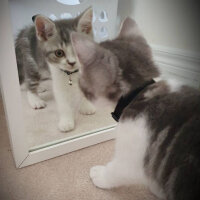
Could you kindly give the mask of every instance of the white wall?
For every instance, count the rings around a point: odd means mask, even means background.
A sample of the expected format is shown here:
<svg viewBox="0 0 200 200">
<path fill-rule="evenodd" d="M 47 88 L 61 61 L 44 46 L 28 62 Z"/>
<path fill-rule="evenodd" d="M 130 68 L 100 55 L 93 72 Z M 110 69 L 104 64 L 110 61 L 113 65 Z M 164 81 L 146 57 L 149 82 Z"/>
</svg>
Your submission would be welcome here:
<svg viewBox="0 0 200 200">
<path fill-rule="evenodd" d="M 85 0 L 79 5 L 70 6 L 58 3 L 56 0 L 9 0 L 9 4 L 11 16 L 13 33 L 15 37 L 21 29 L 28 25 L 32 24 L 32 16 L 37 14 L 41 14 L 47 16 L 53 14 L 59 19 L 62 13 L 70 13 L 74 18 L 79 13 L 91 6 L 93 7 L 96 16 L 99 20 L 100 15 L 103 10 L 107 12 L 108 21 L 101 22 L 97 20 L 93 24 L 97 33 L 94 38 L 98 41 L 111 37 L 115 34 L 115 24 L 117 12 L 117 0 L 109 0 L 109 2 L 106 0 Z M 107 33 L 107 38 L 106 36 L 102 36 L 101 31 L 102 27 L 106 28 Z"/>
<path fill-rule="evenodd" d="M 81 11 L 81 12 L 87 8 L 91 5 L 91 3 L 87 3 L 81 4 L 77 6 L 69 6 L 58 3 L 56 0 L 9 0 L 9 5 L 12 23 L 12 27 L 15 37 L 17 33 L 25 26 L 32 24 L 32 16 L 36 15 L 37 14 L 42 14 L 46 16 L 49 16 L 50 14 L 54 14 L 59 18 L 62 12 L 63 13 L 70 13 L 73 15 Z"/>
<path fill-rule="evenodd" d="M 119 0 L 118 10 L 118 14 L 123 20 L 126 16 L 130 16 L 136 20 L 142 31 L 145 36 L 150 44 L 159 45 L 172 48 L 181 49 L 189 51 L 200 52 L 200 2 L 193 0 Z"/>
</svg>

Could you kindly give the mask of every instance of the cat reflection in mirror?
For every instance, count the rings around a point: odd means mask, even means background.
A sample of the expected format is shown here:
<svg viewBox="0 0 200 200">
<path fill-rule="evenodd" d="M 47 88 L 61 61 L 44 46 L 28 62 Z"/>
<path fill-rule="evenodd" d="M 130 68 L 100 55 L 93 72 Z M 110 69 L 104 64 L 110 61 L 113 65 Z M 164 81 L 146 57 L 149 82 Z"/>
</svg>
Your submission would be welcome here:
<svg viewBox="0 0 200 200">
<path fill-rule="evenodd" d="M 40 81 L 49 77 L 49 70 L 50 68 L 53 86 L 53 90 L 59 114 L 59 122 L 58 126 L 61 131 L 69 131 L 75 128 L 75 115 L 78 109 L 83 114 L 95 114 L 95 108 L 82 94 L 78 84 L 79 68 L 79 63 L 76 58 L 70 40 L 70 32 L 75 31 L 86 35 L 91 38 L 93 37 L 92 30 L 92 9 L 90 8 L 74 19 L 53 21 L 46 17 L 39 15 L 34 16 L 33 19 L 35 26 L 31 26 L 24 29 L 20 32 L 16 40 L 16 51 L 17 63 L 19 74 L 20 83 L 25 82 L 27 90 L 27 96 L 30 106 L 34 109 L 44 108 L 46 104 L 38 95 L 38 88 Z"/>
<path fill-rule="evenodd" d="M 116 39 L 98 44 L 77 33 L 72 33 L 71 37 L 73 46 L 81 64 L 80 82 L 80 86 L 86 97 L 94 102 L 98 102 L 99 99 L 103 99 L 117 107 L 114 113 L 116 118 L 119 122 L 116 128 L 116 147 L 114 157 L 111 162 L 104 166 L 96 166 L 91 168 L 90 172 L 90 176 L 93 182 L 97 187 L 105 189 L 131 184 L 142 184 L 148 187 L 155 195 L 161 199 L 174 200 L 195 200 L 200 199 L 200 92 L 188 86 L 182 86 L 166 80 L 161 80 L 156 82 L 152 80 L 159 76 L 159 72 L 153 60 L 151 50 L 136 24 L 132 19 L 127 18 L 122 25 L 120 33 Z"/>
</svg>

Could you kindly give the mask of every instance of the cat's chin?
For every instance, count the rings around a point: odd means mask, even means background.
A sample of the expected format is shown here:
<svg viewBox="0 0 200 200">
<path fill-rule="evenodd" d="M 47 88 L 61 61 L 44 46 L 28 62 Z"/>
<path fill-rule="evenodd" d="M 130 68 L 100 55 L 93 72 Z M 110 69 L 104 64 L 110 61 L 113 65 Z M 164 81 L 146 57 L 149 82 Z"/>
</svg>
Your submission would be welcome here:
<svg viewBox="0 0 200 200">
<path fill-rule="evenodd" d="M 78 68 L 77 67 L 75 68 L 71 69 L 73 68 L 59 68 L 61 71 L 72 72 L 76 71 Z"/>
</svg>

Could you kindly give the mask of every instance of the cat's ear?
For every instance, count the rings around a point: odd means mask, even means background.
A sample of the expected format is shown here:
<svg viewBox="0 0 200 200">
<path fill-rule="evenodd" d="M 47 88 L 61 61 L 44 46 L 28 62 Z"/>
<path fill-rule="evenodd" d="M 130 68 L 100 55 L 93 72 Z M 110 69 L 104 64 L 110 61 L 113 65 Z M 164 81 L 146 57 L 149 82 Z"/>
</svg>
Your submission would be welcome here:
<svg viewBox="0 0 200 200">
<path fill-rule="evenodd" d="M 123 22 L 121 26 L 120 32 L 118 36 L 119 37 L 123 38 L 126 37 L 142 36 L 142 35 L 141 31 L 140 31 L 138 26 L 134 20 L 128 17 L 123 21 Z"/>
<path fill-rule="evenodd" d="M 37 38 L 41 41 L 46 41 L 50 38 L 56 34 L 56 27 L 53 21 L 48 18 L 41 15 L 35 15 L 37 16 L 33 16 L 32 19 L 35 25 L 36 32 Z"/>
<path fill-rule="evenodd" d="M 96 43 L 86 36 L 82 34 L 76 32 L 72 32 L 74 33 L 71 33 L 71 39 L 73 48 L 79 61 L 82 65 L 82 66 L 86 65 L 94 59 L 96 51 L 97 45 Z"/>
<path fill-rule="evenodd" d="M 78 19 L 77 32 L 82 33 L 89 34 L 87 35 L 92 35 L 92 27 L 93 11 L 91 7 L 89 8 L 84 12 L 80 15 Z"/>
</svg>

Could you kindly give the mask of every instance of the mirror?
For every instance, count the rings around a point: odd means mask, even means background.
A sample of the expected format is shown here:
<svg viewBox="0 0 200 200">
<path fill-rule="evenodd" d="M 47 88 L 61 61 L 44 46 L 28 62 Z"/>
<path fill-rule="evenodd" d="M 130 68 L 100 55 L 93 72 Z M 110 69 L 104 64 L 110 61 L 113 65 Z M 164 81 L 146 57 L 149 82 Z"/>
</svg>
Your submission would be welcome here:
<svg viewBox="0 0 200 200">
<path fill-rule="evenodd" d="M 92 5 L 92 1 L 79 1 L 75 0 L 73 5 L 73 0 L 63 4 L 64 1 L 60 1 L 52 0 L 47 2 L 38 0 L 34 1 L 20 0 L 17 1 L 11 0 L 9 2 L 12 25 L 13 37 L 15 41 L 15 49 L 18 68 L 18 74 L 20 82 L 22 108 L 25 130 L 28 140 L 28 146 L 30 151 L 36 150 L 59 143 L 95 133 L 101 130 L 113 128 L 116 124 L 110 114 L 113 108 L 109 106 L 99 109 L 86 100 L 79 89 L 78 80 L 79 69 L 77 60 L 70 42 L 69 32 L 74 31 L 79 31 L 85 34 L 92 35 L 92 31 L 91 27 L 100 27 L 93 33 L 95 41 L 100 41 L 109 37 L 109 33 L 113 32 L 112 27 L 108 28 L 109 16 L 105 10 L 91 12 L 86 9 Z M 100 15 L 90 19 L 92 13 L 99 13 Z M 101 21 L 103 26 L 98 25 L 100 22 L 93 19 L 106 19 Z M 71 28 L 75 23 L 77 27 Z M 90 27 L 89 23 L 94 23 Z"/>
</svg>

